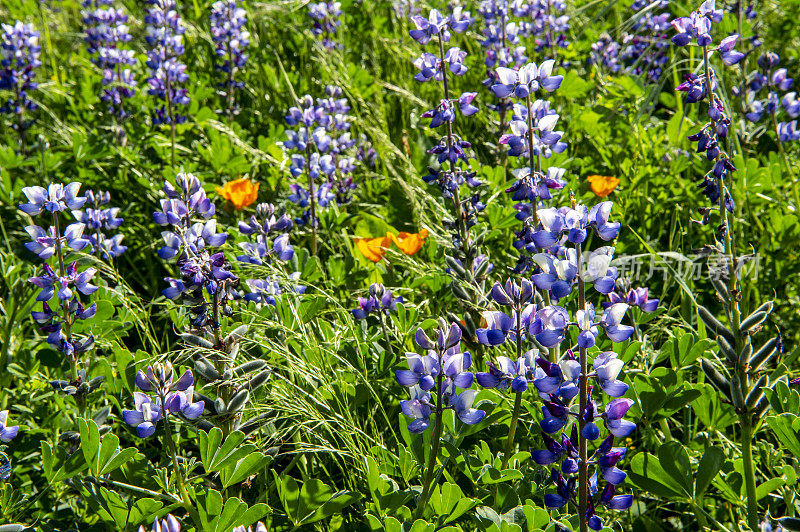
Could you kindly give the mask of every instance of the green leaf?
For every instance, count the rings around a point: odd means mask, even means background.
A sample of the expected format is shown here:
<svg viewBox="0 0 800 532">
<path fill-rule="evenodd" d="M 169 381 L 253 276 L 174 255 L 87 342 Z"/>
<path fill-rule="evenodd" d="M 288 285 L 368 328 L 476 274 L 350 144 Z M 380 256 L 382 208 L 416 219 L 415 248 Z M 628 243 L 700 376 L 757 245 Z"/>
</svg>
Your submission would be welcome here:
<svg viewBox="0 0 800 532">
<path fill-rule="evenodd" d="M 86 462 L 92 466 L 92 472 L 97 475 L 96 459 L 100 449 L 100 436 L 97 424 L 92 420 L 87 420 L 79 417 L 78 422 L 81 444 L 81 449 L 85 458 Z"/>
<path fill-rule="evenodd" d="M 697 473 L 695 479 L 695 483 L 694 494 L 696 498 L 702 497 L 708 487 L 718 473 L 724 460 L 724 452 L 718 447 L 709 447 L 705 452 L 700 460 Z"/>
<path fill-rule="evenodd" d="M 757 500 L 761 500 L 768 495 L 778 488 L 785 485 L 785 480 L 782 478 L 772 478 L 764 482 L 757 486 L 756 491 L 756 496 Z"/>
<path fill-rule="evenodd" d="M 662 445 L 658 451 L 659 462 L 665 472 L 673 478 L 681 487 L 688 496 L 693 493 L 692 471 L 689 457 L 687 451 L 683 445 L 676 441 L 671 441 Z"/>
<path fill-rule="evenodd" d="M 767 419 L 767 423 L 773 431 L 778 439 L 796 458 L 800 458 L 800 439 L 797 432 L 793 428 L 793 422 L 799 417 L 790 413 L 785 413 L 778 416 L 771 416 Z"/>
<path fill-rule="evenodd" d="M 254 452 L 246 456 L 235 463 L 222 470 L 220 474 L 223 481 L 223 487 L 227 488 L 232 485 L 241 482 L 250 476 L 256 473 L 260 468 L 264 467 L 270 462 L 264 454 L 260 452 Z"/>
<path fill-rule="evenodd" d="M 682 487 L 666 473 L 659 462 L 658 458 L 648 453 L 639 453 L 633 457 L 629 474 L 631 481 L 640 488 L 658 496 L 673 499 L 682 498 Z"/>
<path fill-rule="evenodd" d="M 207 433 L 203 431 L 199 431 L 200 439 L 199 444 L 202 462 L 207 472 L 211 472 L 220 471 L 234 464 L 243 458 L 253 453 L 256 449 L 255 445 L 251 444 L 240 446 L 246 436 L 240 431 L 236 431 L 228 435 L 224 442 L 220 445 L 222 441 L 222 432 L 217 426 Z"/>
</svg>

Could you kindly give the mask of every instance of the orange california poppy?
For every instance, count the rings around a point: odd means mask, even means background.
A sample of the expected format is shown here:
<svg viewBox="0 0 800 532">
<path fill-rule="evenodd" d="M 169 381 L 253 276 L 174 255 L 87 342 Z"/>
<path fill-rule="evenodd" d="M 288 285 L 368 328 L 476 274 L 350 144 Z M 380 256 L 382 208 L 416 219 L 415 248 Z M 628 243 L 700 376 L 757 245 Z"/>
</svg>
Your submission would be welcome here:
<svg viewBox="0 0 800 532">
<path fill-rule="evenodd" d="M 590 184 L 591 190 L 599 197 L 604 198 L 614 191 L 620 183 L 620 179 L 612 176 L 606 176 L 592 175 L 587 178 Z"/>
<path fill-rule="evenodd" d="M 246 178 L 240 178 L 226 183 L 221 187 L 216 187 L 216 191 L 223 197 L 231 202 L 235 209 L 240 210 L 250 205 L 256 201 L 259 188 L 259 183 L 254 183 Z"/>
<path fill-rule="evenodd" d="M 387 233 L 395 244 L 407 255 L 412 255 L 418 252 L 424 243 L 428 235 L 428 230 L 423 228 L 417 233 L 413 233 L 401 232 L 397 235 Z"/>
<path fill-rule="evenodd" d="M 356 247 L 366 258 L 373 262 L 379 262 L 384 256 L 391 243 L 391 239 L 387 236 L 386 237 L 368 238 L 359 238 L 355 240 Z"/>
</svg>

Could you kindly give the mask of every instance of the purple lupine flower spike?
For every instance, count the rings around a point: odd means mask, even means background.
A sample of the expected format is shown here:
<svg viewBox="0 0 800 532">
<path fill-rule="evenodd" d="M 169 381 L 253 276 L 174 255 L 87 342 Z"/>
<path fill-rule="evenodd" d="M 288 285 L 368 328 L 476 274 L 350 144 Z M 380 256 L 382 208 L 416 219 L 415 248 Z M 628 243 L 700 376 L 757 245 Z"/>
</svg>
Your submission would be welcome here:
<svg viewBox="0 0 800 532">
<path fill-rule="evenodd" d="M 219 83 L 226 98 L 226 108 L 224 112 L 230 116 L 238 114 L 239 108 L 234 99 L 235 91 L 244 87 L 244 83 L 237 79 L 237 75 L 246 64 L 248 56 L 245 52 L 250 43 L 250 34 L 244 27 L 247 22 L 247 13 L 239 4 L 238 0 L 219 0 L 212 5 L 210 17 L 211 35 L 216 47 L 216 54 L 222 61 L 215 67 L 222 72 L 224 80 Z"/>
<path fill-rule="evenodd" d="M 147 81 L 150 87 L 147 93 L 166 103 L 156 108 L 153 117 L 153 125 L 166 124 L 170 126 L 186 122 L 186 116 L 181 114 L 176 107 L 189 105 L 190 101 L 187 89 L 182 86 L 189 78 L 186 65 L 180 59 L 184 52 L 183 36 L 185 28 L 174 0 L 146 0 L 150 6 L 144 19 L 147 26 L 146 41 L 149 47 L 147 65 L 151 73 Z"/>
<path fill-rule="evenodd" d="M 10 98 L 0 104 L 0 113 L 12 115 L 14 119 L 11 126 L 21 136 L 33 123 L 33 119 L 25 119 L 25 113 L 36 110 L 39 106 L 27 95 L 38 87 L 38 83 L 34 81 L 37 68 L 42 65 L 40 59 L 39 32 L 35 30 L 32 24 L 26 24 L 17 20 L 13 25 L 3 24 L 0 28 L 0 57 L 2 66 L 0 70 L 0 89 L 6 90 L 13 94 Z"/>
</svg>

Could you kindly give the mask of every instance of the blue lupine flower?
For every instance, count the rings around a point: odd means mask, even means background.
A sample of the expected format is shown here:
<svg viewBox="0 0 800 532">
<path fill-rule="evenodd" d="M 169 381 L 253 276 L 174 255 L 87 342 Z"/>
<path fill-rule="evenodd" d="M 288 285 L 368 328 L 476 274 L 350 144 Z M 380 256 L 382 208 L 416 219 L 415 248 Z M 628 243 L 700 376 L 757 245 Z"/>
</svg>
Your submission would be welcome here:
<svg viewBox="0 0 800 532">
<path fill-rule="evenodd" d="M 410 432 L 415 433 L 422 433 L 428 428 L 432 411 L 430 402 L 431 398 L 430 392 L 424 390 L 419 386 L 414 386 L 410 388 L 411 399 L 401 401 L 401 409 L 404 414 L 415 419 L 407 427 Z"/>
<path fill-rule="evenodd" d="M 563 403 L 558 397 L 552 397 L 550 401 L 545 401 L 542 407 L 543 418 L 540 422 L 541 429 L 547 434 L 553 434 L 558 432 L 566 425 L 570 412 L 568 406 Z"/>
<path fill-rule="evenodd" d="M 188 105 L 190 101 L 187 89 L 180 86 L 188 80 L 187 66 L 179 60 L 185 49 L 182 40 L 185 30 L 174 0 L 146 0 L 152 7 L 148 9 L 144 21 L 147 25 L 146 41 L 149 47 L 147 65 L 152 74 L 147 80 L 150 87 L 147 93 L 165 101 L 165 105 L 156 108 L 153 117 L 153 125 L 165 124 L 170 125 L 180 124 L 186 122 L 186 117 L 176 111 L 176 107 Z"/>
<path fill-rule="evenodd" d="M 566 481 L 557 468 L 553 468 L 551 472 L 551 481 L 556 484 L 556 493 L 547 493 L 544 497 L 544 503 L 547 508 L 561 508 L 566 505 L 568 501 L 574 498 L 575 486 L 577 478 L 573 477 Z"/>
<path fill-rule="evenodd" d="M 605 422 L 606 427 L 615 437 L 624 438 L 628 436 L 635 430 L 636 426 L 634 423 L 623 419 L 628 410 L 633 403 L 633 400 L 626 398 L 615 398 L 606 405 L 605 412 L 602 416 Z"/>
<path fill-rule="evenodd" d="M 504 390 L 510 388 L 515 392 L 524 392 L 528 387 L 527 375 L 530 370 L 528 363 L 527 358 L 521 357 L 515 362 L 510 358 L 502 356 L 497 356 L 497 365 L 488 362 L 489 372 L 477 372 L 475 377 L 479 385 L 485 388 L 496 388 L 500 390 Z"/>
<path fill-rule="evenodd" d="M 130 42 L 132 38 L 127 25 L 128 17 L 122 10 L 110 6 L 113 0 L 83 0 L 83 22 L 85 26 L 87 47 L 93 63 L 103 70 L 103 90 L 101 98 L 108 106 L 111 113 L 122 119 L 128 116 L 124 103 L 135 95 L 136 80 L 135 75 L 129 67 L 137 64 L 133 50 L 124 48 L 124 44 Z"/>
<path fill-rule="evenodd" d="M 28 199 L 28 203 L 20 204 L 19 209 L 32 216 L 39 215 L 44 209 L 50 213 L 62 212 L 68 210 L 80 209 L 87 200 L 87 198 L 78 195 L 81 184 L 77 182 L 73 182 L 67 185 L 59 184 L 50 184 L 47 189 L 39 186 L 24 187 L 22 191 Z"/>
<path fill-rule="evenodd" d="M 693 12 L 687 17 L 680 17 L 670 22 L 678 33 L 672 38 L 672 42 L 680 47 L 689 44 L 692 40 L 696 40 L 698 46 L 706 46 L 712 43 L 713 40 L 709 33 L 712 25 L 710 19 L 703 15 L 697 12 Z"/>
<path fill-rule="evenodd" d="M 435 378 L 440 372 L 439 363 L 435 356 L 427 355 L 420 355 L 408 352 L 406 355 L 409 370 L 396 370 L 395 375 L 398 383 L 404 386 L 418 386 L 423 390 L 428 391 L 435 387 Z"/>
<path fill-rule="evenodd" d="M 151 532 L 180 532 L 181 528 L 180 524 L 176 518 L 170 514 L 168 514 L 160 522 L 157 517 L 154 521 L 152 527 Z M 140 526 L 138 532 L 146 532 L 145 526 Z"/>
<path fill-rule="evenodd" d="M 477 391 L 468 389 L 463 391 L 459 395 L 450 395 L 450 404 L 458 417 L 463 423 L 471 425 L 479 423 L 486 415 L 485 411 L 472 408 Z"/>
<path fill-rule="evenodd" d="M 357 319 L 365 319 L 374 311 L 385 313 L 394 312 L 398 303 L 403 301 L 402 297 L 393 297 L 391 291 L 379 283 L 372 283 L 369 288 L 369 297 L 365 298 L 361 297 L 358 298 L 359 304 L 359 308 L 351 310 L 353 316 Z"/>
<path fill-rule="evenodd" d="M 556 62 L 551 59 L 543 62 L 538 66 L 532 62 L 527 64 L 516 70 L 504 67 L 497 68 L 495 72 L 498 80 L 491 88 L 496 96 L 502 98 L 513 95 L 518 98 L 526 98 L 537 91 L 540 87 L 548 92 L 552 92 L 560 86 L 564 77 L 560 75 L 551 75 Z"/>
<path fill-rule="evenodd" d="M 323 47 L 331 49 L 340 46 L 332 39 L 336 36 L 337 31 L 341 24 L 340 18 L 342 14 L 341 6 L 341 2 L 335 1 L 327 2 L 312 3 L 308 5 L 308 16 L 314 20 L 313 34 L 318 36 L 323 35 L 322 43 Z"/>
<path fill-rule="evenodd" d="M 17 435 L 19 430 L 19 426 L 8 426 L 8 410 L 4 410 L 0 412 L 0 441 L 7 443 L 14 439 Z"/>
<path fill-rule="evenodd" d="M 615 398 L 623 396 L 628 391 L 628 385 L 617 379 L 621 370 L 624 365 L 623 361 L 617 358 L 617 354 L 611 351 L 608 351 L 597 354 L 595 358 L 593 364 L 594 373 L 599 385 L 604 392 L 608 395 Z"/>
<path fill-rule="evenodd" d="M 166 415 L 179 413 L 188 419 L 197 419 L 202 413 L 204 409 L 204 401 L 193 402 L 193 390 L 194 378 L 191 370 L 186 370 L 177 381 L 173 382 L 174 371 L 170 364 L 164 365 L 148 366 L 147 371 L 138 370 L 134 382 L 141 392 L 134 392 L 134 398 L 135 406 L 134 410 L 123 410 L 123 419 L 127 424 L 136 428 L 137 435 L 143 439 L 154 435 L 157 423 Z M 155 394 L 154 399 L 142 392 L 151 392 Z"/>
<path fill-rule="evenodd" d="M 36 89 L 39 85 L 34 81 L 37 67 L 41 66 L 40 56 L 39 33 L 34 28 L 32 24 L 25 24 L 17 20 L 14 25 L 2 24 L 0 38 L 0 88 L 8 91 L 12 94 L 10 98 L 4 102 L 0 102 L 0 113 L 10 114 L 16 117 L 11 127 L 21 134 L 32 125 L 33 120 L 25 120 L 24 115 L 26 111 L 35 111 L 39 106 L 28 97 L 29 92 Z"/>
<path fill-rule="evenodd" d="M 107 259 L 116 257 L 125 251 L 127 247 L 121 244 L 124 235 L 118 234 L 109 238 L 102 231 L 107 230 L 114 230 L 119 228 L 124 220 L 118 216 L 120 208 L 100 208 L 110 202 L 110 193 L 101 191 L 95 193 L 91 190 L 87 190 L 86 195 L 87 203 L 92 206 L 82 210 L 73 210 L 72 213 L 79 222 L 83 223 L 88 231 L 87 237 L 92 247 L 92 253 Z"/>
<path fill-rule="evenodd" d="M 41 259 L 45 260 L 51 257 L 56 253 L 57 247 L 57 242 L 59 242 L 62 249 L 67 247 L 76 251 L 80 251 L 90 244 L 89 240 L 83 237 L 83 233 L 85 226 L 81 223 L 74 223 L 67 226 L 64 230 L 63 236 L 56 235 L 55 226 L 50 226 L 46 232 L 42 227 L 35 225 L 26 226 L 25 230 L 33 240 L 25 244 L 25 248 L 38 255 Z"/>
<path fill-rule="evenodd" d="M 243 27 L 247 22 L 247 12 L 239 5 L 238 0 L 219 0 L 212 5 L 210 17 L 211 35 L 216 47 L 216 55 L 222 59 L 222 63 L 216 67 L 225 75 L 225 79 L 220 84 L 227 99 L 227 113 L 232 116 L 238 113 L 238 108 L 234 101 L 235 90 L 245 87 L 243 83 L 237 79 L 237 74 L 246 64 L 248 56 L 245 52 L 250 43 L 250 33 Z"/>
</svg>

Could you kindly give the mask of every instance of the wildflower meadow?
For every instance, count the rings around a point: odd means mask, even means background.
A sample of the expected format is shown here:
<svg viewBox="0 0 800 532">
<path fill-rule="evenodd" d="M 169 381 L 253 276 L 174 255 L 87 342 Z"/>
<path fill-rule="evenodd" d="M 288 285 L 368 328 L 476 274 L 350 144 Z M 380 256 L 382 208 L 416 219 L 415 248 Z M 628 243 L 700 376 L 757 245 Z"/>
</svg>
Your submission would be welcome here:
<svg viewBox="0 0 800 532">
<path fill-rule="evenodd" d="M 800 40 L 798 0 L 341 0 L 3 0 L 0 14 L 0 532 L 265 532 L 269 531 L 510 532 L 761 532 L 800 531 L 800 177 Z"/>
</svg>

